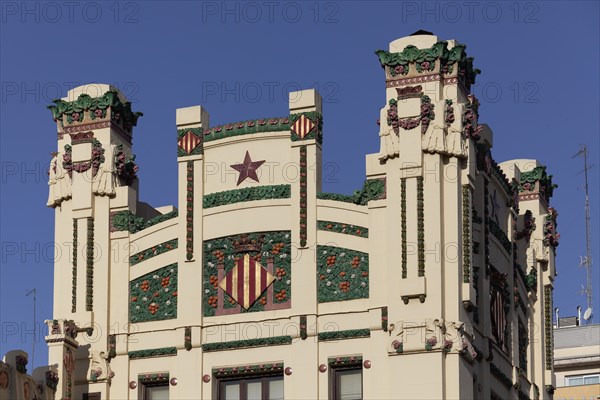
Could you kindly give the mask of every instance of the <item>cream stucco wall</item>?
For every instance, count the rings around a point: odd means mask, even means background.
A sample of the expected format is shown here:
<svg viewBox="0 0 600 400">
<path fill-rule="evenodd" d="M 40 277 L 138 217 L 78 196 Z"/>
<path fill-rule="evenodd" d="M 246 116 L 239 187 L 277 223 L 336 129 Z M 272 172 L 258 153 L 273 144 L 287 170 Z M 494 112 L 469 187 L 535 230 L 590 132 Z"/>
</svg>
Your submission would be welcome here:
<svg viewBox="0 0 600 400">
<path fill-rule="evenodd" d="M 555 274 L 553 245 L 545 243 L 544 222 L 549 210 L 545 193 L 529 194 L 511 186 L 520 184 L 520 174 L 539 165 L 535 160 L 516 160 L 497 166 L 489 151 L 493 142 L 491 129 L 476 122 L 482 138 L 466 136 L 463 115 L 474 101 L 456 71 L 469 66 L 457 63 L 452 70 L 440 71 L 441 61 L 437 59 L 431 72 L 418 72 L 413 62 L 407 75 L 394 77 L 386 65 L 386 103 L 381 109 L 381 152 L 366 156 L 367 182 L 359 197 L 321 194 L 321 97 L 313 90 L 290 93 L 290 116 L 211 127 L 208 112 L 199 105 L 177 110 L 179 157 L 178 215 L 135 232 L 117 223 L 125 210 L 137 217 L 137 180 L 130 186 L 119 180 L 112 195 L 97 195 L 83 175 L 73 171 L 72 196 L 55 205 L 57 241 L 84 246 L 91 234 L 98 249 L 92 262 L 87 252 L 56 260 L 54 318 L 72 320 L 80 327 L 94 327 L 92 335 L 78 334 L 73 398 L 98 391 L 106 399 L 139 399 L 144 376 L 161 374 L 177 380 L 170 385 L 171 399 L 213 398 L 221 369 L 254 367 L 271 363 L 282 363 L 285 398 L 329 398 L 330 371 L 337 358 L 354 357 L 363 368 L 363 398 L 552 398 L 553 370 L 545 364 L 548 342 L 544 333 L 548 296 Z M 282 267 L 287 273 L 264 291 L 265 303 L 244 312 L 217 285 L 246 252 L 274 274 Z M 65 113 L 58 122 L 59 152 L 71 143 L 75 162 L 90 160 L 91 147 L 66 131 L 91 131 L 104 148 L 121 143 L 130 155 L 129 131 L 109 120 L 98 129 L 86 116 L 82 122 L 69 123 Z M 506 346 L 502 348 L 492 332 L 491 300 L 494 284 L 506 289 Z M 282 255 L 260 240 L 243 248 L 244 233 L 285 233 Z M 434 35 L 416 35 L 392 41 L 389 52 L 402 52 L 409 43 L 423 50 L 439 41 Z M 388 124 L 390 101 L 398 99 L 399 119 L 418 117 L 422 126 L 398 129 L 397 135 Z M 238 184 L 239 172 L 230 166 L 243 163 L 246 153 L 257 166 L 258 182 L 249 177 Z M 538 226 L 526 238 L 522 235 L 525 210 L 531 210 Z M 436 113 L 425 126 L 422 107 L 423 97 L 428 95 Z M 528 328 L 526 349 L 519 349 L 518 321 Z M 304 138 L 296 120 L 307 117 L 314 126 Z M 279 301 L 272 292 L 276 283 L 280 289 L 288 279 L 288 295 Z M 66 344 L 50 354 L 50 362 L 61 364 Z M 222 262 L 209 244 L 228 243 Z M 92 380 L 92 360 L 104 366 L 104 375 Z M 537 281 L 528 285 L 517 270 L 522 268 L 524 276 L 537 270 Z M 146 296 L 155 296 L 157 301 L 136 311 Z M 74 102 L 85 87 L 68 92 L 67 99 Z M 196 147 L 185 149 L 185 137 L 199 140 Z M 356 264 L 345 261 L 344 253 L 358 254 Z M 156 275 L 171 265 L 171 280 Z M 519 354 L 527 353 L 527 366 L 520 370 Z M 164 244 L 176 239 L 177 247 L 163 251 Z M 451 123 L 447 117 L 449 104 L 457 115 Z M 265 193 L 271 185 L 287 195 Z M 330 267 L 324 250 L 337 257 Z M 414 91 L 406 100 L 400 90 L 408 88 Z M 144 278 L 153 289 L 141 293 Z M 93 307 L 87 307 L 89 291 L 92 287 Z M 176 301 L 176 316 L 166 311 Z M 455 41 L 448 41 L 448 50 L 460 45 Z M 56 394 L 64 397 L 65 382 Z M 349 291 L 337 285 L 349 281 Z M 170 210 L 160 207 L 156 213 L 165 214 Z M 74 310 L 70 294 L 77 296 Z"/>
</svg>

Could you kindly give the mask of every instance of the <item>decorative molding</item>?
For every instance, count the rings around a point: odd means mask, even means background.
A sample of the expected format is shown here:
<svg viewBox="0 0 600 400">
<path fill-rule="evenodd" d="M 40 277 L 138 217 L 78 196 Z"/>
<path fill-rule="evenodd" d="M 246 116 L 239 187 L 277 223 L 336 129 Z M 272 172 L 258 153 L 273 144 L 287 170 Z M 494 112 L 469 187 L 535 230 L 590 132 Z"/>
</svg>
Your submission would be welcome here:
<svg viewBox="0 0 600 400">
<path fill-rule="evenodd" d="M 423 185 L 424 179 L 420 176 L 416 178 L 417 180 L 417 236 L 418 258 L 418 277 L 425 277 L 425 235 L 424 212 L 424 189 Z"/>
<path fill-rule="evenodd" d="M 447 129 L 455 120 L 453 102 L 450 98 L 445 100 L 444 115 L 444 122 Z"/>
<path fill-rule="evenodd" d="M 340 330 L 339 331 L 323 332 L 318 333 L 318 341 L 330 341 L 348 339 L 362 338 L 366 337 L 370 337 L 370 331 L 367 327 L 367 329 Z"/>
<path fill-rule="evenodd" d="M 525 285 L 527 289 L 529 292 L 533 291 L 537 291 L 538 275 L 537 269 L 533 267 L 532 267 L 529 272 L 526 276 L 525 281 Z"/>
<path fill-rule="evenodd" d="M 396 89 L 397 93 L 397 99 L 403 99 L 420 97 L 420 96 L 422 92 L 422 88 L 421 84 L 416 86 L 408 86 Z"/>
<path fill-rule="evenodd" d="M 27 368 L 28 360 L 27 355 L 16 355 L 15 362 L 15 367 L 16 371 L 22 374 L 26 374 L 27 372 Z"/>
<path fill-rule="evenodd" d="M 471 251 L 472 247 L 471 228 L 471 217 L 472 203 L 471 199 L 472 197 L 471 190 L 469 185 L 462 185 L 462 207 L 463 213 L 462 218 L 463 250 L 463 283 L 469 283 L 471 279 Z"/>
<path fill-rule="evenodd" d="M 136 233 L 159 223 L 169 220 L 178 216 L 178 211 L 176 210 L 152 218 L 146 221 L 142 217 L 138 217 L 129 210 L 125 210 L 123 211 L 111 212 L 110 217 L 110 232 L 121 231 L 128 231 L 131 233 Z"/>
<path fill-rule="evenodd" d="M 520 372 L 526 375 L 527 374 L 528 360 L 528 356 L 527 358 L 528 353 L 529 337 L 527 326 L 523 324 L 519 318 L 518 323 L 518 337 L 519 359 L 519 368 Z"/>
<path fill-rule="evenodd" d="M 130 187 L 137 177 L 137 173 L 139 168 L 135 161 L 136 156 L 134 154 L 126 155 L 123 149 L 123 144 L 119 143 L 116 147 L 115 162 L 115 167 L 117 175 L 121 182 Z"/>
<path fill-rule="evenodd" d="M 165 221 L 178 217 L 178 210 L 175 210 L 165 214 L 159 215 L 150 219 L 145 222 L 142 229 L 145 229 Z"/>
<path fill-rule="evenodd" d="M 72 314 L 76 312 L 77 304 L 77 274 L 78 270 L 77 266 L 78 260 L 78 228 L 77 219 L 73 218 L 73 239 L 72 244 L 73 248 L 72 253 Z"/>
<path fill-rule="evenodd" d="M 287 308 L 291 307 L 292 290 L 291 245 L 291 231 L 270 231 L 228 236 L 204 241 L 203 248 L 203 282 L 202 289 L 203 295 L 202 308 L 204 317 L 218 315 L 233 314 Z M 266 268 L 267 272 L 276 278 L 272 284 L 246 309 L 240 306 L 220 285 L 225 277 L 237 264 L 239 258 L 244 257 L 246 252 L 255 262 L 261 262 Z"/>
<path fill-rule="evenodd" d="M 128 352 L 129 359 L 149 358 L 154 357 L 172 356 L 177 355 L 177 348 L 173 346 L 171 347 L 166 347 L 150 349 L 131 351 Z"/>
<path fill-rule="evenodd" d="M 356 225 L 349 224 L 330 221 L 317 221 L 317 229 L 320 230 L 349 235 L 365 238 L 368 238 L 368 234 L 369 232 L 368 228 Z"/>
<path fill-rule="evenodd" d="M 490 371 L 491 375 L 497 378 L 499 382 L 509 390 L 512 388 L 513 384 L 512 379 L 508 377 L 505 373 L 503 373 L 501 369 L 493 363 L 490 363 Z"/>
<path fill-rule="evenodd" d="M 206 343 L 202 345 L 202 350 L 206 352 L 230 350 L 255 347 L 271 346 L 278 345 L 285 345 L 292 344 L 292 336 L 274 336 L 272 337 L 251 339 L 223 342 Z"/>
<path fill-rule="evenodd" d="M 331 246 L 317 245 L 317 298 L 319 303 L 349 300 L 369 297 L 369 254 L 351 249 Z"/>
<path fill-rule="evenodd" d="M 284 184 L 282 185 L 265 185 L 225 191 L 204 195 L 203 202 L 204 209 L 242 202 L 271 199 L 286 199 L 291 197 L 291 185 Z"/>
<path fill-rule="evenodd" d="M 402 86 L 410 84 L 417 84 L 436 81 L 441 81 L 441 76 L 438 74 L 429 74 L 426 75 L 408 78 L 404 78 L 398 79 L 398 78 L 386 80 L 386 88 L 390 88 Z"/>
<path fill-rule="evenodd" d="M 184 330 L 184 348 L 188 351 L 190 351 L 192 348 L 192 329 L 190 326 L 186 326 Z"/>
<path fill-rule="evenodd" d="M 514 237 L 516 241 L 520 239 L 525 238 L 528 243 L 532 233 L 536 228 L 535 219 L 531 210 L 527 210 L 524 214 L 523 219 L 523 229 L 520 231 L 515 230 Z"/>
<path fill-rule="evenodd" d="M 54 104 L 47 107 L 52 113 L 53 119 L 59 123 L 61 127 L 68 125 L 78 125 L 82 123 L 99 122 L 109 122 L 121 128 L 126 132 L 130 134 L 133 127 L 137 125 L 137 120 L 144 113 L 131 111 L 131 102 L 122 103 L 116 91 L 108 91 L 102 96 L 93 98 L 86 94 L 82 94 L 74 101 L 69 102 L 59 99 L 53 100 Z"/>
<path fill-rule="evenodd" d="M 521 171 L 520 178 L 518 185 L 519 195 L 519 200 L 523 201 L 526 200 L 541 198 L 548 204 L 552 196 L 554 189 L 558 187 L 558 185 L 552 183 L 553 176 L 547 174 L 545 165 L 540 165 L 529 171 Z"/>
<path fill-rule="evenodd" d="M 300 336 L 302 340 L 306 340 L 308 336 L 307 327 L 307 316 L 305 315 L 301 315 L 300 318 L 299 326 L 300 330 Z"/>
<path fill-rule="evenodd" d="M 292 141 L 308 140 L 312 139 L 316 140 L 317 143 L 322 144 L 323 138 L 322 131 L 323 119 L 321 114 L 315 111 L 300 113 L 290 114 L 289 119 L 291 138 Z"/>
<path fill-rule="evenodd" d="M 177 262 L 156 270 L 134 280 L 129 283 L 130 291 L 129 316 L 130 322 L 145 322 L 172 319 L 177 317 L 177 299 L 178 277 L 178 267 Z"/>
<path fill-rule="evenodd" d="M 143 261 L 145 261 L 158 255 L 162 254 L 171 250 L 177 249 L 178 245 L 178 239 L 176 238 L 151 247 L 135 254 L 131 256 L 129 262 L 131 266 L 135 265 Z"/>
<path fill-rule="evenodd" d="M 328 364 L 330 367 L 334 367 L 355 366 L 362 365 L 363 357 L 361 356 L 347 356 L 343 357 L 332 357 L 328 358 Z"/>
<path fill-rule="evenodd" d="M 557 225 L 557 221 L 558 213 L 554 207 L 548 207 L 548 213 L 545 217 L 543 234 L 544 235 L 543 243 L 547 246 L 551 246 L 554 250 L 559 244 L 560 234 L 556 231 Z"/>
<path fill-rule="evenodd" d="M 116 357 L 116 347 L 117 335 L 115 334 L 110 334 L 108 340 L 108 359 L 109 361 L 114 358 Z"/>
<path fill-rule="evenodd" d="M 212 368 L 212 375 L 217 378 L 231 377 L 253 375 L 278 374 L 282 374 L 284 369 L 284 363 L 267 363 L 263 364 L 244 365 L 236 367 L 220 368 Z"/>
<path fill-rule="evenodd" d="M 193 259 L 193 246 L 194 242 L 193 237 L 193 230 L 194 226 L 193 222 L 194 216 L 194 161 L 188 161 L 186 167 L 186 179 L 187 183 L 186 188 L 186 259 L 189 261 Z"/>
<path fill-rule="evenodd" d="M 203 154 L 203 128 L 185 128 L 177 130 L 178 157 L 182 157 L 186 156 Z"/>
<path fill-rule="evenodd" d="M 289 131 L 291 123 L 288 117 L 277 117 L 275 118 L 269 118 L 252 120 L 230 123 L 209 128 L 205 128 L 203 131 L 204 137 L 204 143 L 229 137 L 240 136 L 250 134 L 265 132 L 270 132 Z"/>
<path fill-rule="evenodd" d="M 413 118 L 408 118 L 400 119 L 398 115 L 397 99 L 389 99 L 389 107 L 387 113 L 387 122 L 388 126 L 391 126 L 395 134 L 399 136 L 399 128 L 406 130 L 410 130 L 415 128 L 421 124 L 421 134 L 425 133 L 430 123 L 435 117 L 434 109 L 435 107 L 429 96 L 422 94 L 420 97 L 421 101 L 420 110 L 420 116 Z"/>
<path fill-rule="evenodd" d="M 425 74 L 429 72 L 435 72 L 439 80 L 439 75 L 455 77 L 469 92 L 471 86 L 475 81 L 476 76 L 481 71 L 473 68 L 473 57 L 467 57 L 465 45 L 457 44 L 452 49 L 448 49 L 448 45 L 446 41 L 439 41 L 429 48 L 423 49 L 419 49 L 412 45 L 406 46 L 402 52 L 391 53 L 384 50 L 379 50 L 375 52 L 379 59 L 381 65 L 386 71 L 386 81 L 398 79 L 410 73 Z"/>
<path fill-rule="evenodd" d="M 546 370 L 552 370 L 553 366 L 553 334 L 552 311 L 552 290 L 553 290 L 551 285 L 544 285 L 544 327 L 545 349 L 545 366 Z"/>
<path fill-rule="evenodd" d="M 487 224 L 491 233 L 498 239 L 502 246 L 510 256 L 512 252 L 512 243 L 508 236 L 502 229 L 494 219 L 488 217 Z"/>
<path fill-rule="evenodd" d="M 94 219 L 90 217 L 91 218 L 87 218 L 87 232 L 86 255 L 86 311 L 93 311 L 93 293 L 94 259 Z"/>
<path fill-rule="evenodd" d="M 169 373 L 152 373 L 150 374 L 139 374 L 138 377 L 138 381 L 143 384 L 162 382 L 168 382 L 170 377 Z"/>
<path fill-rule="evenodd" d="M 523 299 L 520 294 L 519 290 L 517 286 L 515 286 L 514 289 L 514 309 L 520 308 L 525 316 L 527 316 L 527 307 L 524 302 Z"/>
<path fill-rule="evenodd" d="M 385 306 L 381 308 L 381 322 L 382 330 L 385 332 L 389 331 L 388 330 L 388 308 L 389 307 Z"/>
<path fill-rule="evenodd" d="M 47 387 L 51 390 L 56 391 L 58 386 L 59 381 L 59 377 L 57 372 L 50 370 L 45 372 L 45 383 Z"/>
<path fill-rule="evenodd" d="M 479 115 L 478 111 L 479 107 L 479 101 L 474 95 L 470 94 L 468 97 L 468 102 L 464 106 L 464 108 L 462 116 L 463 134 L 464 137 L 472 139 L 475 141 L 479 140 L 480 136 L 483 126 L 478 124 L 478 119 Z"/>
<path fill-rule="evenodd" d="M 307 147 L 308 146 L 304 145 L 299 148 L 300 154 L 300 193 L 299 197 L 300 199 L 299 210 L 300 214 L 299 223 L 300 247 L 305 247 L 307 243 L 307 237 L 308 233 L 307 228 Z"/>
<path fill-rule="evenodd" d="M 64 146 L 63 161 L 63 167 L 67 172 L 70 178 L 72 178 L 73 171 L 80 173 L 82 173 L 92 168 L 92 177 L 95 177 L 99 171 L 100 165 L 106 161 L 104 156 L 105 150 L 102 145 L 101 142 L 89 135 L 83 135 L 79 134 L 71 136 L 75 140 L 71 143 L 75 145 L 79 143 L 85 143 L 91 141 L 92 145 L 91 154 L 91 161 L 86 161 L 74 163 L 72 160 L 72 146 L 68 144 Z M 77 135 L 83 136 L 76 138 Z"/>
<path fill-rule="evenodd" d="M 405 279 L 407 278 L 407 216 L 406 193 L 406 178 L 402 178 L 401 181 L 401 241 L 401 258 L 402 278 Z"/>
<path fill-rule="evenodd" d="M 386 178 L 375 178 L 366 180 L 361 190 L 357 190 L 351 195 L 347 195 L 321 192 L 316 194 L 318 199 L 338 201 L 346 202 L 361 205 L 367 205 L 369 201 L 374 200 L 386 199 Z"/>
</svg>

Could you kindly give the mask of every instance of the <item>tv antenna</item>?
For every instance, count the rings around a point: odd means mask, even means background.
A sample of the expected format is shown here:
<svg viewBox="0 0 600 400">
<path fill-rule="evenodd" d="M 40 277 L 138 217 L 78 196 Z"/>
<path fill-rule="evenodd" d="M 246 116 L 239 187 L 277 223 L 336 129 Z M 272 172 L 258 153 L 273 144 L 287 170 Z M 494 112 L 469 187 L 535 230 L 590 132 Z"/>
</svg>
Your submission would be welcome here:
<svg viewBox="0 0 600 400">
<path fill-rule="evenodd" d="M 586 268 L 586 287 L 580 292 L 586 295 L 587 307 L 584 313 L 584 319 L 589 325 L 592 320 L 592 309 L 593 305 L 592 298 L 592 266 L 591 243 L 591 230 L 590 223 L 591 219 L 590 214 L 589 193 L 588 186 L 588 170 L 594 166 L 592 165 L 588 166 L 587 157 L 587 146 L 583 145 L 579 152 L 575 154 L 572 158 L 578 157 L 582 156 L 584 161 L 584 169 L 576 175 L 584 174 L 585 184 L 585 223 L 586 245 L 586 254 L 584 257 L 580 257 L 580 267 Z"/>
<path fill-rule="evenodd" d="M 27 293 L 26 296 L 33 294 L 33 336 L 32 351 L 31 360 L 32 370 L 34 366 L 35 350 L 36 339 L 37 341 L 36 333 L 37 329 L 36 328 L 36 294 L 37 290 L 38 289 L 34 288 Z"/>
</svg>

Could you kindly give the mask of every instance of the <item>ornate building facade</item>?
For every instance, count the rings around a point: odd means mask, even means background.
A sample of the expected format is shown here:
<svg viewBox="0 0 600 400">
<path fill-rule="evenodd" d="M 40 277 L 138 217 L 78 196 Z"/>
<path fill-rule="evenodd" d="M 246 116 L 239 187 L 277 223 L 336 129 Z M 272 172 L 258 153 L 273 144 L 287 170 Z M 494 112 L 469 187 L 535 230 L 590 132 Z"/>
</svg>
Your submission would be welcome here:
<svg viewBox="0 0 600 400">
<path fill-rule="evenodd" d="M 422 32 L 391 42 L 389 50 L 376 52 L 385 75 L 386 102 L 380 112 L 380 153 L 366 155 L 366 177 L 363 187 L 350 196 L 321 191 L 321 159 L 323 131 L 321 97 L 312 89 L 290 94 L 289 115 L 211 126 L 208 112 L 200 105 L 176 110 L 179 185 L 177 206 L 154 208 L 138 200 L 137 166 L 132 151 L 132 132 L 139 116 L 120 92 L 102 84 L 99 98 L 86 95 L 87 86 L 76 88 L 50 107 L 58 129 L 58 148 L 52 163 L 48 204 L 56 212 L 55 242 L 72 244 L 72 256 L 56 259 L 53 319 L 49 321 L 50 364 L 58 365 L 57 399 L 82 399 L 315 398 L 551 399 L 554 388 L 552 358 L 552 290 L 555 273 L 556 211 L 548 205 L 555 186 L 545 167 L 534 160 L 514 160 L 497 164 L 492 155 L 492 129 L 479 122 L 478 100 L 469 92 L 478 72 L 463 45 Z"/>
</svg>

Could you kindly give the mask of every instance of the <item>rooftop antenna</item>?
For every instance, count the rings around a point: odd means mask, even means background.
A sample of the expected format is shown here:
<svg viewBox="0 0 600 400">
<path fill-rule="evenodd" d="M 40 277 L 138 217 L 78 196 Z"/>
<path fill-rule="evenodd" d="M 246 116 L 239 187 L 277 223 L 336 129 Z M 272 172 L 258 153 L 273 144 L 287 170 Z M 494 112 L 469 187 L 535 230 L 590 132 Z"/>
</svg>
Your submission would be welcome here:
<svg viewBox="0 0 600 400">
<path fill-rule="evenodd" d="M 588 171 L 593 165 L 588 166 L 587 157 L 587 146 L 583 145 L 581 149 L 572 158 L 578 157 L 582 156 L 584 161 L 584 169 L 576 175 L 584 174 L 585 182 L 585 217 L 586 249 L 586 253 L 585 257 L 580 257 L 580 267 L 586 268 L 586 286 L 580 293 L 586 295 L 587 304 L 587 308 L 584 313 L 584 319 L 589 325 L 592 321 L 592 309 L 593 305 L 592 298 L 592 262 L 591 247 L 590 208 L 589 201 L 588 178 Z"/>
<path fill-rule="evenodd" d="M 37 290 L 38 289 L 34 288 L 27 293 L 26 296 L 33 294 L 33 333 L 32 354 L 31 361 L 32 369 L 34 366 L 35 353 L 36 335 L 36 294 Z"/>
</svg>

